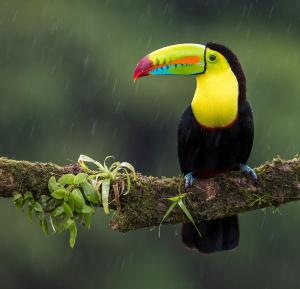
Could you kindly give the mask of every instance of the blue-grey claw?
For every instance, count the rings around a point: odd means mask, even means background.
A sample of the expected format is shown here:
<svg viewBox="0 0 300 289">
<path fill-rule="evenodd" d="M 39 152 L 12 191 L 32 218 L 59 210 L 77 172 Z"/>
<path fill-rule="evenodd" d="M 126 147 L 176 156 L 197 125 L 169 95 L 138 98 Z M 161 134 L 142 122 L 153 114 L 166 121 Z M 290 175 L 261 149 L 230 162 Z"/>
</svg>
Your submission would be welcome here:
<svg viewBox="0 0 300 289">
<path fill-rule="evenodd" d="M 184 176 L 185 182 L 185 188 L 187 188 L 191 187 L 195 179 L 193 176 L 192 172 L 190 172 Z"/>
<path fill-rule="evenodd" d="M 244 164 L 239 164 L 239 166 L 241 170 L 249 175 L 250 175 L 254 182 L 257 182 L 258 179 L 256 174 L 254 170 L 250 167 Z"/>
</svg>

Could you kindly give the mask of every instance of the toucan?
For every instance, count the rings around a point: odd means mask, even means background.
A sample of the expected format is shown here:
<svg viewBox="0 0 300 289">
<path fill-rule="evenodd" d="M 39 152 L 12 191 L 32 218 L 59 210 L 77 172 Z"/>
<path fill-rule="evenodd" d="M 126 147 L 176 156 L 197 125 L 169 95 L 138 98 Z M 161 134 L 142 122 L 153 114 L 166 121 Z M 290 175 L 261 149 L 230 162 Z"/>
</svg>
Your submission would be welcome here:
<svg viewBox="0 0 300 289">
<path fill-rule="evenodd" d="M 184 111 L 179 122 L 177 136 L 177 145 L 179 162 L 181 170 L 184 175 L 186 188 L 192 185 L 195 178 L 205 179 L 234 170 L 242 170 L 247 173 L 256 181 L 257 177 L 253 169 L 246 165 L 253 145 L 254 131 L 252 109 L 246 98 L 246 79 L 238 58 L 230 49 L 220 44 L 210 42 L 205 45 L 188 43 L 168 46 L 157 50 L 143 57 L 137 65 L 134 72 L 134 79 L 149 75 L 193 75 L 196 79 L 196 90 L 191 103 Z M 239 245 L 239 227 L 237 214 L 223 218 L 196 222 L 197 230 L 192 223 L 183 224 L 182 231 L 182 239 L 187 247 L 196 249 L 205 254 L 226 250 L 233 250 Z"/>
</svg>

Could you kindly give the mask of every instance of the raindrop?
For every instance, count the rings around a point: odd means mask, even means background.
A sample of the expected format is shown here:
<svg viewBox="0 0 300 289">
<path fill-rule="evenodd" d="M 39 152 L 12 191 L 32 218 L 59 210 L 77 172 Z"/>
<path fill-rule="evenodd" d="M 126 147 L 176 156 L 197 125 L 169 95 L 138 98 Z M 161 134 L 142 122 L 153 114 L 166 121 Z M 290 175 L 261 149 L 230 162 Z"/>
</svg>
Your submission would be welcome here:
<svg viewBox="0 0 300 289">
<path fill-rule="evenodd" d="M 117 113 L 119 113 L 120 109 L 121 103 L 119 100 L 116 106 L 115 111 Z"/>
<path fill-rule="evenodd" d="M 57 69 L 57 64 L 54 64 L 51 69 L 50 72 L 51 75 L 54 74 Z"/>
<path fill-rule="evenodd" d="M 261 227 L 262 230 L 266 222 L 266 212 L 264 209 L 263 213 L 264 211 L 264 217 L 262 219 L 261 224 L 260 228 Z"/>
<path fill-rule="evenodd" d="M 274 9 L 274 5 L 272 5 L 269 13 L 268 18 L 271 18 L 273 14 Z"/>
<path fill-rule="evenodd" d="M 74 126 L 74 123 L 72 123 L 69 128 L 69 129 L 68 133 L 71 134 L 73 130 Z"/>
<path fill-rule="evenodd" d="M 113 89 L 112 94 L 113 92 L 113 96 L 115 93 L 118 80 L 117 78 L 114 82 Z"/>
<path fill-rule="evenodd" d="M 243 18 L 244 17 L 245 17 L 247 10 L 247 4 L 243 6 L 243 9 L 241 14 Z"/>
<path fill-rule="evenodd" d="M 150 48 L 150 47 L 152 40 L 152 36 L 151 34 L 148 38 L 147 44 L 146 47 L 146 53 Z"/>
<path fill-rule="evenodd" d="M 84 63 L 84 68 L 86 69 L 87 68 L 89 64 L 89 60 L 90 56 L 88 54 L 85 58 Z"/>
<path fill-rule="evenodd" d="M 168 14 L 169 4 L 170 3 L 166 3 L 166 4 L 164 8 L 163 13 L 164 15 Z"/>
<path fill-rule="evenodd" d="M 91 136 L 94 136 L 97 126 L 98 122 L 98 120 L 95 120 L 93 123 L 91 131 Z"/>
<path fill-rule="evenodd" d="M 239 32 L 240 31 L 242 22 L 240 21 L 239 20 L 236 26 L 236 30 L 235 28 L 236 32 Z"/>
<path fill-rule="evenodd" d="M 292 25 L 290 21 L 287 28 L 287 34 L 290 34 L 292 29 Z"/>
<path fill-rule="evenodd" d="M 246 35 L 246 40 L 249 40 L 250 38 L 251 33 L 251 29 L 249 28 L 248 27 L 245 37 Z"/>
<path fill-rule="evenodd" d="M 51 34 L 58 30 L 60 22 L 61 21 L 57 20 L 52 24 L 51 28 L 50 33 L 51 31 Z"/>
<path fill-rule="evenodd" d="M 173 112 L 169 112 L 168 115 L 167 120 L 170 121 L 172 120 Z"/>
<path fill-rule="evenodd" d="M 29 136 L 32 137 L 34 134 L 35 130 L 35 126 L 32 126 L 31 129 Z"/>
<path fill-rule="evenodd" d="M 253 4 L 254 3 L 250 2 L 247 13 L 247 16 L 250 16 L 251 12 L 252 12 Z"/>
<path fill-rule="evenodd" d="M 12 20 L 13 24 L 16 20 L 16 18 L 19 12 L 20 11 L 16 10 L 13 16 Z"/>
<path fill-rule="evenodd" d="M 70 85 L 70 81 L 68 79 L 65 84 L 65 89 L 67 90 L 68 89 Z"/>
</svg>

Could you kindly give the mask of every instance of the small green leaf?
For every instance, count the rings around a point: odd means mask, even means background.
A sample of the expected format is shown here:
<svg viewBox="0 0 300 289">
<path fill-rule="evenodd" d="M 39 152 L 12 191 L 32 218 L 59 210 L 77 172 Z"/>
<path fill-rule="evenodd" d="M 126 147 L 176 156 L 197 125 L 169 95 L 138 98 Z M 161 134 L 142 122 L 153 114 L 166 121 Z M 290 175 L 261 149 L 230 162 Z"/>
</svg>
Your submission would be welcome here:
<svg viewBox="0 0 300 289">
<path fill-rule="evenodd" d="M 80 155 L 79 159 L 78 160 L 79 164 L 84 168 L 90 169 L 85 165 L 85 162 L 92 163 L 96 165 L 99 169 L 104 171 L 105 169 L 103 165 L 97 161 L 96 161 L 93 159 L 85 155 Z"/>
<path fill-rule="evenodd" d="M 45 203 L 44 204 L 48 202 L 51 198 L 49 195 L 41 195 L 40 199 L 41 203 Z"/>
<path fill-rule="evenodd" d="M 104 160 L 104 166 L 106 170 L 109 170 L 106 164 L 106 161 L 111 158 L 112 159 L 114 159 L 114 156 L 106 156 Z M 117 162 L 116 161 L 116 163 L 117 163 Z"/>
<path fill-rule="evenodd" d="M 43 212 L 39 212 L 35 211 L 36 216 L 38 220 L 41 220 L 45 218 L 45 213 Z"/>
<path fill-rule="evenodd" d="M 51 215 L 49 217 L 49 222 L 54 233 L 58 232 L 57 231 L 55 225 L 55 224 Z"/>
<path fill-rule="evenodd" d="M 166 199 L 174 202 L 178 202 L 183 199 L 186 195 L 186 193 L 182 193 L 184 194 L 180 194 L 173 197 L 166 198 Z"/>
<path fill-rule="evenodd" d="M 102 202 L 102 198 L 100 193 L 99 190 L 100 184 L 101 186 L 101 181 L 97 181 L 95 185 L 97 189 L 96 188 L 96 192 L 98 200 L 98 204 L 101 204 Z"/>
<path fill-rule="evenodd" d="M 71 193 L 70 199 L 71 197 L 74 201 L 74 205 L 76 212 L 81 212 L 82 209 L 85 204 L 85 200 L 82 194 L 80 189 L 79 188 L 75 188 L 77 189 L 74 189 Z"/>
<path fill-rule="evenodd" d="M 24 199 L 27 200 L 33 200 L 34 199 L 32 193 L 28 191 L 24 194 Z"/>
<path fill-rule="evenodd" d="M 74 184 L 74 180 L 75 176 L 74 174 L 65 174 L 61 176 L 58 180 L 59 183 L 64 186 L 69 185 L 70 185 Z"/>
<path fill-rule="evenodd" d="M 28 206 L 28 213 L 27 214 L 29 219 L 32 220 L 33 216 L 33 207 L 30 203 Z"/>
<path fill-rule="evenodd" d="M 127 189 L 125 193 L 123 194 L 126 195 L 130 192 L 131 185 L 131 182 L 129 174 L 126 169 L 125 172 L 127 179 Z"/>
<path fill-rule="evenodd" d="M 91 225 L 91 218 L 92 214 L 88 213 L 90 214 L 82 214 L 84 221 L 84 225 L 88 228 L 86 229 L 90 229 Z"/>
<path fill-rule="evenodd" d="M 76 175 L 74 179 L 74 184 L 77 185 L 78 185 L 86 181 L 88 176 L 86 173 L 80 173 Z"/>
<path fill-rule="evenodd" d="M 161 226 L 164 221 L 170 214 L 173 210 L 177 204 L 177 202 L 173 202 L 168 209 L 162 219 L 159 225 L 158 230 L 158 236 L 160 239 L 160 232 Z"/>
<path fill-rule="evenodd" d="M 63 221 L 63 225 L 65 229 L 69 229 L 69 228 L 74 222 L 74 220 L 73 219 L 68 217 L 69 218 L 67 218 Z"/>
<path fill-rule="evenodd" d="M 57 206 L 61 204 L 61 200 L 59 200 L 51 198 L 47 203 L 45 207 L 45 210 L 50 211 L 54 210 Z"/>
<path fill-rule="evenodd" d="M 66 214 L 70 217 L 74 216 L 73 215 L 72 209 L 70 207 L 65 201 L 63 204 L 63 207 Z"/>
<path fill-rule="evenodd" d="M 101 179 L 111 178 L 109 177 L 111 177 L 111 173 L 107 171 L 107 172 L 100 173 L 99 176 Z"/>
<path fill-rule="evenodd" d="M 18 198 L 20 199 L 15 200 L 14 203 L 17 210 L 22 209 L 25 203 L 23 198 Z"/>
<path fill-rule="evenodd" d="M 33 207 L 36 212 L 44 213 L 42 212 L 44 212 L 43 208 L 40 203 L 36 202 L 35 202 Z"/>
<path fill-rule="evenodd" d="M 56 199 L 63 199 L 70 194 L 69 193 L 66 189 L 58 189 L 52 193 L 51 194 L 52 197 Z"/>
<path fill-rule="evenodd" d="M 50 193 L 52 193 L 57 190 L 61 188 L 63 188 L 63 186 L 59 183 L 57 183 L 55 176 L 52 176 L 48 181 L 48 189 Z"/>
<path fill-rule="evenodd" d="M 64 207 L 62 206 L 60 206 L 56 208 L 55 209 L 53 212 L 53 216 L 56 217 L 62 214 L 63 212 L 64 214 Z"/>
<path fill-rule="evenodd" d="M 74 189 L 74 184 L 70 185 L 67 185 L 69 186 L 65 187 L 67 191 L 70 191 L 68 192 L 72 191 L 73 187 Z"/>
<path fill-rule="evenodd" d="M 13 201 L 15 201 L 21 198 L 23 198 L 22 194 L 18 193 L 14 193 L 13 197 Z"/>
<path fill-rule="evenodd" d="M 81 188 L 82 187 L 84 193 L 87 200 L 94 204 L 99 204 L 97 194 L 95 188 L 87 181 L 86 181 L 81 184 Z"/>
<path fill-rule="evenodd" d="M 110 179 L 105 179 L 101 181 L 102 183 L 102 189 L 101 193 L 102 197 L 102 203 L 104 211 L 107 214 L 109 214 L 109 203 L 108 205 L 109 197 L 110 183 Z"/>
<path fill-rule="evenodd" d="M 113 163 L 112 163 L 110 167 L 109 166 L 109 171 L 114 172 L 118 171 L 121 167 L 121 163 L 118 161 Z"/>
<path fill-rule="evenodd" d="M 52 216 L 52 224 L 55 230 L 53 230 L 59 234 L 63 232 L 66 228 L 65 227 L 67 224 L 68 220 L 73 221 L 69 217 L 64 214 L 62 214 L 56 217 Z"/>
<path fill-rule="evenodd" d="M 49 235 L 48 225 L 46 219 L 42 219 L 41 221 L 40 219 L 40 225 L 43 231 L 46 236 L 50 236 Z"/>
<path fill-rule="evenodd" d="M 134 180 L 136 180 L 136 173 L 134 168 L 130 163 L 126 162 L 122 162 L 121 165 L 121 167 L 126 169 L 130 171 L 133 175 Z"/>
<path fill-rule="evenodd" d="M 76 224 L 73 220 L 73 222 L 69 227 L 69 232 L 70 236 L 69 239 L 69 243 L 71 248 L 75 248 L 74 247 L 76 241 L 77 235 L 77 229 Z"/>
<path fill-rule="evenodd" d="M 178 201 L 178 204 L 182 210 L 189 220 L 194 226 L 199 235 L 200 237 L 201 235 L 201 234 L 197 227 L 195 222 L 192 216 L 187 208 L 183 202 L 182 198 L 181 200 Z"/>
<path fill-rule="evenodd" d="M 86 214 L 93 214 L 95 211 L 96 210 L 92 207 L 87 205 L 84 205 L 81 211 L 81 213 Z"/>
<path fill-rule="evenodd" d="M 75 203 L 74 199 L 70 193 L 70 196 L 67 202 L 73 212 L 75 209 Z"/>
</svg>

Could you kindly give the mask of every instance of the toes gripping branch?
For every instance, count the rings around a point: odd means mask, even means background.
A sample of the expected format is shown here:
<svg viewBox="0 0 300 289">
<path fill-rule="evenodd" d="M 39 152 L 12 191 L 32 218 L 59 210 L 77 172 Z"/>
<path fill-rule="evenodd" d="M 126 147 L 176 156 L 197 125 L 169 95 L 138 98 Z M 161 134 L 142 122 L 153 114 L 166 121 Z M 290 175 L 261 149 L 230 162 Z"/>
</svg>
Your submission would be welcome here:
<svg viewBox="0 0 300 289">
<path fill-rule="evenodd" d="M 190 172 L 184 176 L 185 184 L 185 188 L 187 188 L 191 187 L 195 179 L 193 176 L 193 174 L 194 173 Z"/>
<path fill-rule="evenodd" d="M 247 165 L 243 164 L 239 164 L 240 169 L 244 172 L 248 174 L 253 180 L 255 182 L 257 182 L 258 179 L 256 174 L 254 170 L 250 167 Z"/>
</svg>

